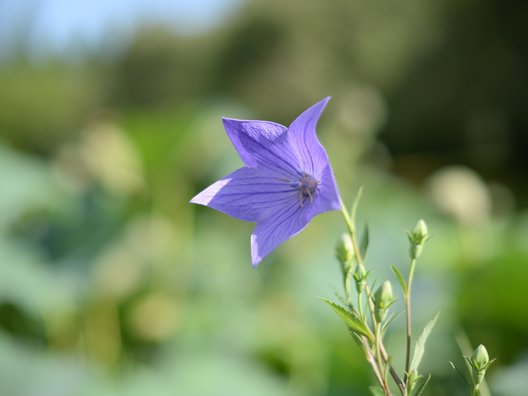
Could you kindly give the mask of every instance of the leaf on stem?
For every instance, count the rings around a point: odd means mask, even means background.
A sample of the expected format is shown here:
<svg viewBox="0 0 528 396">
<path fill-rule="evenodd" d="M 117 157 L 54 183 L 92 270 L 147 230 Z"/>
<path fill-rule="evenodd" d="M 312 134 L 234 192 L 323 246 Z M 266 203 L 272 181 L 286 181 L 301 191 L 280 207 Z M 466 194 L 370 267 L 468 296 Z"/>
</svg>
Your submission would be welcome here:
<svg viewBox="0 0 528 396">
<path fill-rule="evenodd" d="M 425 344 L 434 326 L 439 315 L 438 312 L 426 325 L 423 330 L 416 342 L 412 359 L 410 367 L 410 371 L 417 370 L 423 356 L 425 349 Z"/>
<path fill-rule="evenodd" d="M 405 280 L 398 268 L 394 265 L 391 265 L 391 268 L 395 275 L 395 276 L 403 290 L 403 291 L 406 296 L 408 292 L 408 288 Z"/>
<path fill-rule="evenodd" d="M 466 386 L 466 387 L 470 388 L 470 385 L 464 374 L 455 366 L 453 362 L 449 361 L 450 364 L 453 369 L 460 377 L 463 381 L 463 382 Z"/>
<path fill-rule="evenodd" d="M 401 312 L 393 313 L 386 319 L 382 325 L 381 330 L 382 335 L 385 333 L 388 327 L 392 321 L 402 314 L 405 311 L 399 311 Z"/>
<path fill-rule="evenodd" d="M 352 332 L 357 333 L 368 338 L 372 342 L 375 340 L 374 336 L 366 324 L 359 318 L 353 313 L 348 310 L 344 307 L 333 302 L 327 299 L 320 297 L 320 299 L 329 305 L 337 314 L 343 321 Z"/>
<path fill-rule="evenodd" d="M 335 295 L 338 300 L 339 300 L 342 305 L 347 306 L 350 304 L 347 300 L 345 296 L 341 295 L 341 294 L 336 292 Z"/>
<path fill-rule="evenodd" d="M 415 394 L 415 396 L 421 396 L 422 394 L 422 393 L 428 384 L 431 378 L 431 374 L 429 373 L 427 377 L 420 385 L 417 390 Z"/>
<path fill-rule="evenodd" d="M 360 187 L 352 205 L 351 212 L 351 219 L 354 223 L 356 219 L 356 214 L 358 205 L 362 195 L 363 189 L 363 187 Z"/>
<path fill-rule="evenodd" d="M 367 225 L 365 224 L 362 235 L 359 247 L 360 254 L 362 259 L 364 260 L 366 256 L 367 251 L 369 244 L 369 230 Z"/>
</svg>

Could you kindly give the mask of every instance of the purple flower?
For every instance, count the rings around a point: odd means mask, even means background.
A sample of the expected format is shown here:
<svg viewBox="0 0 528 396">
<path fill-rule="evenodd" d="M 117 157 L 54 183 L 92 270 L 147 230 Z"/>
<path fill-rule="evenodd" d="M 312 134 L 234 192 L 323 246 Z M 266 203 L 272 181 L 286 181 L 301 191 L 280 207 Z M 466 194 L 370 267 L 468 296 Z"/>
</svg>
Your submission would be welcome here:
<svg viewBox="0 0 528 396">
<path fill-rule="evenodd" d="M 265 121 L 239 120 L 223 118 L 225 129 L 245 165 L 207 188 L 192 199 L 191 203 L 205 205 L 242 220 L 257 222 L 251 237 L 252 262 L 254 267 L 275 248 L 304 229 L 313 217 L 323 212 L 331 210 L 340 210 L 340 200 L 333 174 L 326 152 L 316 136 L 316 124 L 330 97 L 327 97 L 302 113 L 288 128 L 276 123 Z"/>
</svg>

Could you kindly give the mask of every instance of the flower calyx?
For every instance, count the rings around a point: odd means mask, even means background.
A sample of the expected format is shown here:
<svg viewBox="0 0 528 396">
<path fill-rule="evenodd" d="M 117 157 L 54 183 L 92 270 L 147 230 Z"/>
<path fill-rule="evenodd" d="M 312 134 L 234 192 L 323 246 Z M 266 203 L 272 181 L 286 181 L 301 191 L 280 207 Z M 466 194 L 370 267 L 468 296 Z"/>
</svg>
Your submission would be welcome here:
<svg viewBox="0 0 528 396">
<path fill-rule="evenodd" d="M 385 281 L 376 291 L 374 296 L 375 308 L 375 312 L 376 320 L 380 323 L 385 319 L 388 309 L 394 302 L 392 286 L 389 281 Z"/>
<path fill-rule="evenodd" d="M 337 242 L 335 249 L 335 255 L 341 266 L 342 271 L 345 276 L 352 269 L 354 262 L 354 252 L 352 239 L 348 233 L 344 233 L 341 237 Z"/>
<path fill-rule="evenodd" d="M 408 233 L 408 237 L 410 245 L 409 250 L 410 259 L 414 260 L 418 258 L 421 254 L 425 243 L 429 239 L 428 228 L 424 220 L 420 219 L 412 231 Z"/>
<path fill-rule="evenodd" d="M 488 353 L 484 345 L 481 344 L 475 349 L 470 357 L 464 356 L 468 363 L 471 368 L 471 375 L 474 385 L 478 387 L 483 381 L 487 370 L 496 359 L 490 360 Z"/>
</svg>

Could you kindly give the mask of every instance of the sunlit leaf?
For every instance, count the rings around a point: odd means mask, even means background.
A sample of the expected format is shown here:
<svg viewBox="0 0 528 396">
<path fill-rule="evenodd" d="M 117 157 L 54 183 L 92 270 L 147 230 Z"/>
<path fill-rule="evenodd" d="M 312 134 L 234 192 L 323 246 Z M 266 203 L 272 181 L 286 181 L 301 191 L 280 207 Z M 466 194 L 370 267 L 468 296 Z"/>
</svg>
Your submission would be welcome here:
<svg viewBox="0 0 528 396">
<path fill-rule="evenodd" d="M 369 244 L 369 230 L 367 225 L 365 225 L 363 231 L 360 243 L 359 249 L 361 257 L 364 259 L 366 256 Z"/>
<path fill-rule="evenodd" d="M 355 315 L 344 307 L 322 297 L 321 300 L 328 304 L 337 314 L 343 321 L 351 331 L 358 333 L 366 337 L 371 341 L 373 341 L 374 337 L 372 333 L 368 327 Z"/>
<path fill-rule="evenodd" d="M 352 205 L 351 214 L 351 219 L 354 223 L 356 220 L 356 214 L 359 202 L 361 198 L 363 190 L 363 187 L 360 187 Z"/>
<path fill-rule="evenodd" d="M 395 275 L 395 276 L 403 290 L 405 295 L 407 294 L 408 290 L 405 279 L 404 278 L 399 270 L 395 265 L 391 265 L 391 268 Z"/>
<path fill-rule="evenodd" d="M 410 367 L 410 371 L 417 370 L 423 356 L 425 349 L 425 344 L 434 326 L 439 315 L 438 312 L 426 325 L 423 330 L 418 339 L 415 345 L 414 351 Z"/>
</svg>

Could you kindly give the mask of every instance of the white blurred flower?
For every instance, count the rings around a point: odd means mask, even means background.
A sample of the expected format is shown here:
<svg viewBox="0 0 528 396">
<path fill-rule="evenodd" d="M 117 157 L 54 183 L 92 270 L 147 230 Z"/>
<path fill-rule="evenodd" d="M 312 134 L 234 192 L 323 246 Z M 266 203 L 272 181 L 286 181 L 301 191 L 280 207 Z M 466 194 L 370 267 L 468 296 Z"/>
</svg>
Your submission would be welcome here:
<svg viewBox="0 0 528 396">
<path fill-rule="evenodd" d="M 100 294 L 111 296 L 118 299 L 127 297 L 140 287 L 146 273 L 152 271 L 155 266 L 158 270 L 165 265 L 170 265 L 181 246 L 178 242 L 179 238 L 177 231 L 169 220 L 161 215 L 154 215 L 137 217 L 127 226 L 122 236 L 110 243 L 97 259 L 94 268 L 94 282 Z"/>
<path fill-rule="evenodd" d="M 168 339 L 177 329 L 180 322 L 181 312 L 181 306 L 174 298 L 166 294 L 157 292 L 143 297 L 134 307 L 128 319 L 131 326 L 136 335 L 148 341 L 162 341 Z"/>
<path fill-rule="evenodd" d="M 451 166 L 440 170 L 433 174 L 429 179 L 427 183 L 427 189 L 433 200 L 438 207 L 445 212 L 451 215 L 461 223 L 469 225 L 477 225 L 486 222 L 491 217 L 492 204 L 489 189 L 477 173 L 468 168 L 460 166 Z"/>
<path fill-rule="evenodd" d="M 94 180 L 98 181 L 109 191 L 118 195 L 127 195 L 138 191 L 143 188 L 144 184 L 142 164 L 136 147 L 124 131 L 116 124 L 106 121 L 99 121 L 90 125 L 82 134 L 79 142 L 63 146 L 57 155 L 56 168 L 56 173 L 59 179 L 66 185 L 75 189 L 84 188 Z"/>
<path fill-rule="evenodd" d="M 86 131 L 83 137 L 80 149 L 81 156 L 92 173 L 100 179 L 107 189 L 115 193 L 126 194 L 137 190 L 143 186 L 141 164 L 135 147 L 125 133 L 115 124 L 102 122 L 95 124 Z"/>
</svg>

